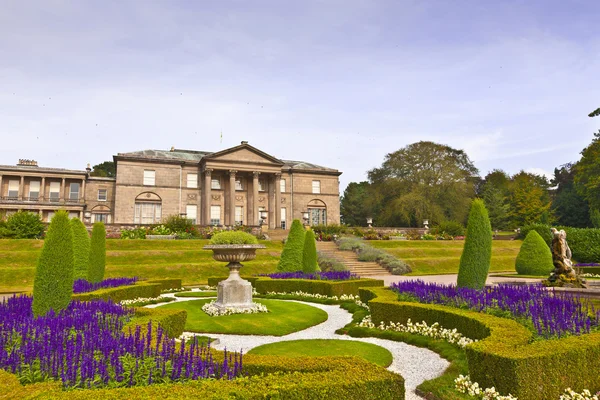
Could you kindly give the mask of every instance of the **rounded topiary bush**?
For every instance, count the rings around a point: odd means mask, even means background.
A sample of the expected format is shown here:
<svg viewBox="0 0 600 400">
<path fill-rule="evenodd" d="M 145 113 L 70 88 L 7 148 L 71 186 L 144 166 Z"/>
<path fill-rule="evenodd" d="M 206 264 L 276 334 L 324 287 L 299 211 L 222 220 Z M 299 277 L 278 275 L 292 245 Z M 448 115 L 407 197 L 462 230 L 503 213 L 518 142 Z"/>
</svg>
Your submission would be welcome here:
<svg viewBox="0 0 600 400">
<path fill-rule="evenodd" d="M 90 255 L 90 238 L 87 230 L 82 221 L 77 218 L 73 218 L 70 222 L 73 235 L 74 268 L 74 279 L 86 279 L 87 275 Z"/>
<path fill-rule="evenodd" d="M 313 273 L 319 270 L 317 259 L 317 255 L 315 235 L 312 230 L 307 230 L 305 236 L 303 252 L 303 262 L 302 271 L 305 273 Z"/>
<path fill-rule="evenodd" d="M 515 263 L 517 273 L 521 275 L 525 275 L 546 276 L 550 274 L 554 268 L 551 251 L 542 237 L 536 230 L 531 230 L 526 237 L 522 244 Z"/>
<path fill-rule="evenodd" d="M 551 226 L 546 224 L 529 224 L 531 225 L 526 225 L 521 228 L 519 234 L 516 238 L 523 240 L 528 236 L 529 232 L 533 230 L 537 232 L 542 238 L 549 248 L 552 242 L 553 236 L 551 230 Z"/>
<path fill-rule="evenodd" d="M 101 282 L 104 278 L 105 270 L 106 248 L 106 233 L 104 224 L 101 222 L 96 222 L 93 226 L 91 240 L 91 244 L 87 280 L 92 283 Z"/>
<path fill-rule="evenodd" d="M 303 265 L 303 254 L 305 235 L 305 230 L 300 221 L 295 219 L 292 224 L 286 243 L 281 254 L 280 260 L 277 267 L 277 271 L 290 272 L 295 272 L 301 270 Z"/>
<path fill-rule="evenodd" d="M 210 244 L 215 245 L 240 244 L 258 244 L 257 238 L 253 235 L 245 232 L 239 231 L 226 231 L 215 234 L 210 240 Z"/>
<path fill-rule="evenodd" d="M 74 272 L 73 235 L 67 211 L 58 211 L 53 218 L 49 226 L 42 250 L 39 258 L 34 279 L 33 296 L 33 311 L 35 316 L 44 315 L 52 309 L 57 312 L 67 307 L 73 294 Z"/>
<path fill-rule="evenodd" d="M 491 262 L 492 244 L 492 232 L 491 225 L 486 208 L 482 199 L 475 199 L 472 203 L 468 220 L 466 237 L 463 251 L 461 255 L 457 280 L 457 286 L 475 289 L 482 289 L 485 285 Z"/>
</svg>

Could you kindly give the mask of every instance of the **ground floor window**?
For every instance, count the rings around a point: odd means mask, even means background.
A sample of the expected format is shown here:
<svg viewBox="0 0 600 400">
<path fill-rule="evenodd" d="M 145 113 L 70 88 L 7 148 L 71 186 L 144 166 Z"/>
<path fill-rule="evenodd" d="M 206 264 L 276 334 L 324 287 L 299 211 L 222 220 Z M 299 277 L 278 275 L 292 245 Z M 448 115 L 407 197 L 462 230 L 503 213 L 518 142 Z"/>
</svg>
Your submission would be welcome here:
<svg viewBox="0 0 600 400">
<path fill-rule="evenodd" d="M 77 212 L 69 212 L 69 217 L 70 219 L 77 218 L 79 217 L 79 213 Z"/>
<path fill-rule="evenodd" d="M 281 208 L 281 227 L 282 229 L 286 229 L 286 208 Z"/>
<path fill-rule="evenodd" d="M 186 217 L 187 219 L 192 221 L 193 224 L 197 224 L 197 206 L 195 205 L 187 205 L 186 208 Z"/>
<path fill-rule="evenodd" d="M 211 206 L 210 215 L 210 224 L 213 225 L 221 225 L 221 207 L 219 206 Z"/>
<path fill-rule="evenodd" d="M 326 225 L 327 223 L 327 216 L 326 209 L 324 208 L 309 208 L 308 210 L 309 214 L 310 224 L 314 226 L 315 225 Z"/>
<path fill-rule="evenodd" d="M 243 207 L 239 206 L 236 206 L 235 209 L 235 224 L 238 225 L 243 225 Z"/>
<path fill-rule="evenodd" d="M 110 214 L 104 213 L 93 213 L 92 216 L 92 222 L 101 222 L 105 223 L 105 224 L 110 222 L 109 220 Z"/>
<path fill-rule="evenodd" d="M 51 222 L 51 221 L 55 214 L 55 212 L 51 211 L 49 211 L 47 217 L 47 222 Z"/>
<path fill-rule="evenodd" d="M 150 224 L 159 223 L 161 219 L 162 209 L 162 205 L 159 203 L 152 203 L 136 202 L 135 205 L 134 223 L 139 224 Z"/>
</svg>

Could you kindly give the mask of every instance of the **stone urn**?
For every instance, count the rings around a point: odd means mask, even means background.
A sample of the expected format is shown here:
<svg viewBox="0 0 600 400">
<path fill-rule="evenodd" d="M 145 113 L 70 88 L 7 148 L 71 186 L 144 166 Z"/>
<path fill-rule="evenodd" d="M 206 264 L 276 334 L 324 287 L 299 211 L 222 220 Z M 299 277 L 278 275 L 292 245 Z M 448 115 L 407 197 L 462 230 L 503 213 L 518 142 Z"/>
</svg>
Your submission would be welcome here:
<svg viewBox="0 0 600 400">
<path fill-rule="evenodd" d="M 229 277 L 225 280 L 218 283 L 217 290 L 217 300 L 214 306 L 224 309 L 228 307 L 233 307 L 241 309 L 246 308 L 254 308 L 255 304 L 252 301 L 252 287 L 250 282 L 241 278 L 239 272 L 242 266 L 241 262 L 255 259 L 256 255 L 256 250 L 265 248 L 265 245 L 255 244 L 224 244 L 222 245 L 206 245 L 203 249 L 213 250 L 213 257 L 216 261 L 229 262 L 226 266 L 229 270 Z"/>
</svg>

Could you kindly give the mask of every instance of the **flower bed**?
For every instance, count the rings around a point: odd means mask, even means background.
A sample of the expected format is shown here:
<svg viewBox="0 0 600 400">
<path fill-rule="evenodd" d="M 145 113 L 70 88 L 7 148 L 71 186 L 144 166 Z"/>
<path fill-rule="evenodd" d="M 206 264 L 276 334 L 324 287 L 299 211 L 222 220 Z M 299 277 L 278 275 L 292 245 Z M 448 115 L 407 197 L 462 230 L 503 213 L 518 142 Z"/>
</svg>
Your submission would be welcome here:
<svg viewBox="0 0 600 400">
<path fill-rule="evenodd" d="M 203 305 L 202 310 L 207 314 L 211 316 L 222 316 L 238 314 L 245 314 L 266 313 L 270 311 L 262 304 L 253 302 L 254 306 L 250 308 L 226 307 L 225 309 L 221 308 L 215 306 L 216 301 L 212 301 Z"/>
<path fill-rule="evenodd" d="M 549 291 L 540 285 L 522 285 L 516 286 L 503 284 L 493 287 L 487 287 L 482 290 L 477 290 L 466 288 L 459 288 L 453 285 L 443 285 L 432 283 L 427 283 L 418 280 L 395 283 L 391 285 L 391 289 L 402 295 L 409 295 L 403 299 L 408 300 L 412 297 L 420 302 L 446 305 L 459 308 L 466 308 L 477 311 L 489 311 L 500 310 L 509 312 L 512 316 L 518 319 L 523 318 L 531 322 L 537 333 L 544 338 L 559 337 L 571 334 L 577 335 L 590 332 L 593 327 L 598 327 L 600 320 L 600 310 L 594 310 L 592 305 L 582 303 L 579 299 L 553 291 Z M 589 315 L 595 313 L 595 318 Z"/>
<path fill-rule="evenodd" d="M 73 287 L 73 293 L 85 293 L 95 291 L 101 289 L 118 287 L 123 286 L 132 285 L 136 283 L 138 279 L 137 277 L 127 278 L 129 277 L 122 277 L 118 278 L 112 278 L 106 279 L 100 282 L 94 283 L 89 282 L 84 279 L 79 279 L 75 280 Z"/>
<path fill-rule="evenodd" d="M 266 276 L 272 279 L 297 279 L 320 280 L 326 280 L 339 281 L 361 279 L 358 275 L 354 274 L 349 271 L 333 271 L 325 272 L 305 273 L 301 271 L 295 272 L 281 272 L 269 274 L 263 274 L 258 276 Z"/>
<path fill-rule="evenodd" d="M 165 334 L 160 326 L 154 330 L 150 321 L 144 334 L 138 324 L 134 331 L 124 332 L 123 327 L 133 315 L 133 310 L 108 301 L 73 302 L 64 310 L 57 314 L 50 312 L 46 316 L 34 317 L 32 310 L 32 297 L 20 296 L 3 301 L 0 306 L 0 368 L 16 374 L 22 383 L 31 383 L 49 380 L 59 380 L 65 388 L 83 388 L 109 386 L 133 386 L 167 382 L 214 378 L 232 379 L 241 374 L 241 355 L 234 353 L 226 354 L 224 362 L 220 364 L 214 361 L 209 348 L 193 343 L 189 346 L 179 345 Z"/>
</svg>

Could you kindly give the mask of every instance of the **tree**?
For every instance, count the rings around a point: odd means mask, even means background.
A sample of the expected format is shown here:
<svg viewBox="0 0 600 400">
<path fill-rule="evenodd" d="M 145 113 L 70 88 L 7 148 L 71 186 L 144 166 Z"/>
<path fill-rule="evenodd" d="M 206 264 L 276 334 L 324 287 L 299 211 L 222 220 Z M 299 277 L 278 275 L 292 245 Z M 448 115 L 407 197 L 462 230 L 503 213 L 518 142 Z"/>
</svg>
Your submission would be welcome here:
<svg viewBox="0 0 600 400">
<path fill-rule="evenodd" d="M 277 271 L 288 272 L 294 272 L 302 270 L 303 262 L 303 254 L 305 235 L 305 230 L 301 222 L 297 219 L 295 219 L 292 224 L 277 267 Z"/>
<path fill-rule="evenodd" d="M 67 307 L 73 294 L 74 270 L 73 237 L 67 211 L 58 211 L 52 219 L 38 261 L 34 280 L 33 297 L 33 311 L 36 316 L 45 315 L 51 310 L 58 312 Z"/>
<path fill-rule="evenodd" d="M 370 186 L 369 182 L 364 181 L 359 183 L 351 182 L 346 188 L 340 202 L 340 212 L 343 217 L 344 224 L 354 226 L 366 226 L 367 222 L 366 221 L 367 217 L 372 217 L 371 212 L 371 205 Z"/>
<path fill-rule="evenodd" d="M 446 220 L 465 221 L 471 200 L 474 196 L 478 172 L 464 151 L 455 149 L 448 146 L 426 141 L 421 141 L 407 146 L 393 153 L 387 154 L 381 167 L 370 170 L 368 175 L 378 202 L 376 209 L 375 222 L 380 225 L 396 226 L 400 225 L 411 226 L 421 226 L 423 220 L 427 219 L 433 224 Z"/>
<path fill-rule="evenodd" d="M 303 251 L 303 266 L 302 271 L 305 273 L 316 273 L 319 269 L 317 259 L 317 255 L 315 235 L 312 230 L 307 230 L 305 236 Z"/>
<path fill-rule="evenodd" d="M 588 202 L 590 209 L 595 210 L 600 210 L 600 130 L 594 134 L 594 138 L 591 143 L 581 152 L 582 156 L 580 160 L 575 167 L 575 174 L 574 179 L 577 192 Z"/>
<path fill-rule="evenodd" d="M 106 161 L 104 162 L 93 166 L 93 170 L 90 174 L 91 176 L 106 177 L 116 177 L 116 164 L 112 161 Z"/>
<path fill-rule="evenodd" d="M 553 265 L 552 254 L 549 247 L 542 237 L 535 230 L 531 230 L 527 235 L 521 246 L 521 247 L 515 262 L 515 267 L 518 274 L 525 275 L 546 276 L 550 274 L 554 267 Z"/>
<path fill-rule="evenodd" d="M 492 242 L 492 233 L 491 226 L 487 211 L 484 202 L 480 199 L 474 199 L 472 204 L 468 219 L 467 232 L 463 251 L 461 255 L 457 280 L 457 286 L 481 290 L 485 285 L 491 262 Z"/>
<path fill-rule="evenodd" d="M 104 279 L 105 269 L 106 247 L 106 233 L 104 224 L 101 222 L 97 222 L 93 224 L 90 246 L 89 265 L 87 275 L 87 281 L 94 283 L 100 282 Z"/>
<path fill-rule="evenodd" d="M 568 163 L 554 169 L 554 177 L 551 183 L 556 187 L 552 201 L 552 211 L 556 218 L 559 225 L 584 228 L 591 226 L 590 217 L 590 210 L 587 202 L 577 191 L 575 185 L 575 164 Z"/>
<path fill-rule="evenodd" d="M 87 277 L 90 254 L 90 247 L 91 247 L 89 234 L 83 222 L 77 218 L 73 218 L 70 222 L 72 230 L 73 236 L 74 266 L 74 279 L 86 279 Z"/>
<path fill-rule="evenodd" d="M 518 226 L 522 226 L 541 222 L 545 214 L 547 220 L 550 211 L 551 203 L 550 197 L 548 191 L 549 183 L 545 177 L 522 171 L 512 177 L 512 181 L 510 187 L 510 214 L 512 223 Z"/>
<path fill-rule="evenodd" d="M 591 117 L 595 117 L 600 115 L 600 108 L 597 109 L 591 112 L 588 116 Z"/>
</svg>

